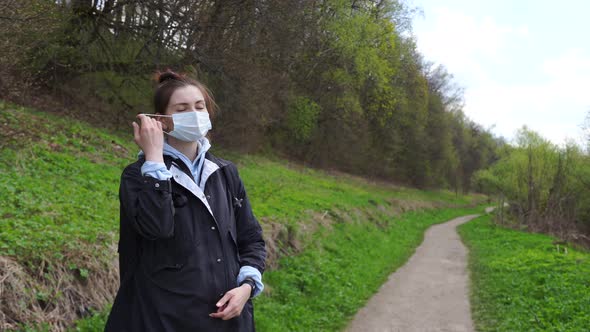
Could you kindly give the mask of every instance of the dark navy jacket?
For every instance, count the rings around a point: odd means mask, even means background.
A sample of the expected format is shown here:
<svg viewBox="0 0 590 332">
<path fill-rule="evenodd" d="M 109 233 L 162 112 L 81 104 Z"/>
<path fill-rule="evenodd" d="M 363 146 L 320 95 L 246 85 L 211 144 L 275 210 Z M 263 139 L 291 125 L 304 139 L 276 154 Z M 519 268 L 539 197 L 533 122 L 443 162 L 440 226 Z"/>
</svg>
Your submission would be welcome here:
<svg viewBox="0 0 590 332">
<path fill-rule="evenodd" d="M 266 252 L 261 228 L 253 214 L 242 182 L 234 165 L 207 152 L 206 158 L 215 169 L 208 177 L 202 195 L 186 184 L 187 177 L 192 178 L 191 173 L 183 163 L 165 155 L 165 163 L 173 172 L 173 179 L 159 180 L 141 174 L 142 159 L 126 167 L 121 177 L 120 192 L 120 229 L 119 256 L 121 284 L 104 331 L 254 331 L 253 310 L 251 301 L 247 302 L 240 316 L 227 321 L 208 316 L 217 310 L 215 303 L 229 290 L 238 286 L 236 279 L 241 266 L 249 265 L 264 272 Z M 236 190 L 241 201 L 241 208 L 232 204 L 234 198 L 228 185 L 227 173 L 222 168 L 226 168 L 238 181 Z"/>
</svg>

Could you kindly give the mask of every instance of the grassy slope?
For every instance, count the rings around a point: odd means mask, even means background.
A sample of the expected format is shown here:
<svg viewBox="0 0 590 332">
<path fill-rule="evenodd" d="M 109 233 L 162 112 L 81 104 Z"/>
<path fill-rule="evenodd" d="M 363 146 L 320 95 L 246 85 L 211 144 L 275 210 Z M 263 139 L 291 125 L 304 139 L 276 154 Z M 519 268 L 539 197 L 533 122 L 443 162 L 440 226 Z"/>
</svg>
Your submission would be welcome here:
<svg viewBox="0 0 590 332">
<path fill-rule="evenodd" d="M 281 269 L 265 273 L 265 279 L 272 289 L 261 296 L 256 303 L 257 329 L 263 331 L 339 331 L 379 288 L 391 273 L 406 262 L 418 245 L 422 242 L 424 231 L 433 224 L 447 221 L 458 216 L 481 212 L 481 208 L 461 209 L 454 208 L 414 212 L 407 213 L 397 218 L 389 218 L 385 215 L 372 215 L 377 220 L 389 219 L 379 227 L 361 220 L 337 224 L 331 232 L 319 241 L 316 246 L 295 257 L 291 256 L 281 259 Z"/>
<path fill-rule="evenodd" d="M 74 250 L 82 243 L 102 245 L 112 243 L 118 228 L 118 180 L 123 167 L 135 159 L 138 151 L 130 137 L 123 137 L 93 129 L 84 124 L 46 114 L 0 104 L 0 122 L 3 128 L 0 156 L 0 175 L 4 180 L 0 184 L 0 217 L 0 254 L 15 256 L 23 262 L 51 257 Z M 456 196 L 449 192 L 427 192 L 409 189 L 372 185 L 353 179 L 343 180 L 318 171 L 306 170 L 301 171 L 286 167 L 284 163 L 261 157 L 234 155 L 232 160 L 238 163 L 256 215 L 262 218 L 266 217 L 283 222 L 295 222 L 309 210 L 322 211 L 339 208 L 365 207 L 376 204 L 386 204 L 389 199 L 396 198 L 466 204 L 473 198 L 465 196 Z"/>
<path fill-rule="evenodd" d="M 65 266 L 79 277 L 84 278 L 95 272 L 97 260 L 105 265 L 112 263 L 118 228 L 118 181 L 122 168 L 136 158 L 137 149 L 129 136 L 124 137 L 104 132 L 75 121 L 0 103 L 0 176 L 5 180 L 0 182 L 0 244 L 0 255 L 12 257 L 32 271 L 43 262 L 45 270 L 57 265 Z M 238 163 L 256 214 L 264 223 L 268 221 L 291 225 L 310 219 L 310 211 L 320 212 L 341 210 L 370 209 L 376 205 L 389 206 L 394 198 L 462 205 L 469 203 L 473 197 L 457 196 L 447 191 L 429 192 L 372 184 L 352 177 L 333 177 L 319 171 L 286 167 L 284 162 L 257 156 L 230 155 L 229 159 Z M 347 238 L 347 232 L 360 233 L 367 227 L 368 241 L 391 241 L 373 224 L 343 223 L 334 227 L 334 241 L 341 241 Z M 306 255 L 317 255 L 321 261 L 323 253 L 340 250 L 340 246 L 330 249 L 330 237 L 322 236 L 317 234 L 318 247 L 301 256 L 302 261 L 287 258 L 280 266 L 299 266 L 295 262 L 304 262 Z M 269 289 L 274 289 L 276 295 L 283 291 L 281 284 L 290 274 L 286 271 L 285 277 L 278 273 L 268 273 Z M 401 259 L 408 255 L 426 225 L 416 225 Z M 359 298 L 366 298 L 367 292 L 373 291 L 385 274 L 376 275 Z M 261 317 L 265 306 L 275 315 L 273 300 L 260 299 Z M 43 290 L 45 299 L 60 296 L 58 289 Z M 428 223 L 445 220 L 442 215 L 437 218 L 428 218 Z M 390 264 L 377 269 L 392 270 Z M 347 303 L 345 313 L 353 312 Z M 395 259 L 379 263 L 392 264 Z M 412 224 L 418 220 L 408 217 Z M 219 153 L 224 158 L 229 154 Z M 316 267 L 322 269 L 323 263 Z"/>
<path fill-rule="evenodd" d="M 459 231 L 470 250 L 469 265 L 472 280 L 471 293 L 472 310 L 477 329 L 481 331 L 590 331 L 590 253 L 577 251 L 570 248 L 566 254 L 562 246 L 559 252 L 549 236 L 521 232 L 496 226 L 490 221 L 492 216 L 484 216 L 460 227 Z"/>
<path fill-rule="evenodd" d="M 2 148 L 0 152 L 0 176 L 4 179 L 0 184 L 0 218 L 0 254 L 16 257 L 20 262 L 59 261 L 64 258 L 76 260 L 76 254 L 97 245 L 106 247 L 114 241 L 113 229 L 117 226 L 116 217 L 118 213 L 117 196 L 117 180 L 123 167 L 127 162 L 131 144 L 118 137 L 93 130 L 82 124 L 61 119 L 46 114 L 11 108 L 0 104 L 0 123 L 2 127 Z M 84 263 L 82 258 L 79 264 Z"/>
</svg>

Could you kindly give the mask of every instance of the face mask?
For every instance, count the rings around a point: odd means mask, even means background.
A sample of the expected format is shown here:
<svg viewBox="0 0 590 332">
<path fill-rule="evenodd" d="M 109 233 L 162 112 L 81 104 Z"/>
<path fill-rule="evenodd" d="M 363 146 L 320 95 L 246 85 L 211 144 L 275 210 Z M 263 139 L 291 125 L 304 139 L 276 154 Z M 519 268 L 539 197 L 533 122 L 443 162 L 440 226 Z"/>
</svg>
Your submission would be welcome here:
<svg viewBox="0 0 590 332">
<path fill-rule="evenodd" d="M 212 127 L 208 112 L 189 111 L 189 112 L 176 113 L 172 115 L 172 118 L 174 126 L 173 130 L 167 134 L 182 141 L 189 142 L 194 142 L 205 136 Z"/>
<path fill-rule="evenodd" d="M 205 136 L 212 127 L 208 112 L 189 111 L 187 112 L 183 112 L 170 115 L 145 115 L 151 116 L 168 117 L 172 117 L 174 129 L 170 132 L 163 132 L 182 141 L 189 142 L 194 142 Z"/>
</svg>

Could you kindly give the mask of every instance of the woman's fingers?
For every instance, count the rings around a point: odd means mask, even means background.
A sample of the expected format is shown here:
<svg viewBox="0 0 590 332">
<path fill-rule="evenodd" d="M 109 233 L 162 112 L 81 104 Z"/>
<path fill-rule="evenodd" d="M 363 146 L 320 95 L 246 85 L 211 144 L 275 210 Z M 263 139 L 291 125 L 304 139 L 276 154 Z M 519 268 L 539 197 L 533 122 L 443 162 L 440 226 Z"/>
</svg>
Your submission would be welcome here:
<svg viewBox="0 0 590 332">
<path fill-rule="evenodd" d="M 217 318 L 224 320 L 228 320 L 240 315 L 242 313 L 241 312 L 237 305 L 229 303 L 222 311 L 215 312 L 210 314 L 210 317 Z"/>
<path fill-rule="evenodd" d="M 141 124 L 133 123 L 134 133 L 134 139 L 136 143 L 142 150 L 146 156 L 146 160 L 155 161 L 162 161 L 163 139 L 163 134 L 161 125 L 155 120 L 142 114 L 138 114 L 137 117 L 140 123 Z"/>
<path fill-rule="evenodd" d="M 222 308 L 223 306 L 227 305 L 233 296 L 232 292 L 231 291 L 226 293 L 225 294 L 216 304 L 216 305 L 218 308 Z"/>
<path fill-rule="evenodd" d="M 237 316 L 240 314 L 240 309 L 236 303 L 236 301 L 232 299 L 228 302 L 226 308 L 222 311 L 225 315 L 221 318 L 224 320 L 228 320 Z"/>
<path fill-rule="evenodd" d="M 231 302 L 232 294 L 231 292 L 227 292 L 216 304 L 217 308 L 218 308 L 217 312 L 209 314 L 211 315 L 209 316 L 216 318 L 220 318 L 224 320 L 226 320 L 230 310 L 228 310 L 228 308 Z"/>
<path fill-rule="evenodd" d="M 226 293 L 215 305 L 220 309 L 215 313 L 211 313 L 210 316 L 215 318 L 219 318 L 223 320 L 228 320 L 235 317 L 240 315 L 249 297 L 250 290 L 248 285 L 248 290 L 238 287 L 231 290 Z"/>
<path fill-rule="evenodd" d="M 160 122 L 154 119 L 148 117 L 142 114 L 140 114 L 136 117 L 140 120 L 140 133 L 139 131 L 140 136 L 154 135 L 158 135 L 158 138 L 162 133 L 162 126 Z"/>
<path fill-rule="evenodd" d="M 140 130 L 139 126 L 136 122 L 132 122 L 133 131 L 134 137 L 134 141 L 138 144 L 140 140 Z"/>
<path fill-rule="evenodd" d="M 142 114 L 138 114 L 137 117 L 138 118 L 140 123 L 141 131 L 144 132 L 148 131 L 152 126 L 152 119 Z"/>
</svg>

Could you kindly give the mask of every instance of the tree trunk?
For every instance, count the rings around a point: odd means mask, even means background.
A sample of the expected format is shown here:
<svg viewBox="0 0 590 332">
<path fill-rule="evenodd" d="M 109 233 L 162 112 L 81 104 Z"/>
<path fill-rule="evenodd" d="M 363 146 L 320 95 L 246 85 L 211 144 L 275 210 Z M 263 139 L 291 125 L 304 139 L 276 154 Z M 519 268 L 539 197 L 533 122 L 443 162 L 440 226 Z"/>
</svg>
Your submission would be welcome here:
<svg viewBox="0 0 590 332">
<path fill-rule="evenodd" d="M 527 172 L 528 184 L 527 207 L 527 212 L 526 210 L 527 218 L 529 223 L 534 222 L 535 214 L 535 194 L 534 196 L 535 189 L 533 173 L 533 154 L 532 147 L 529 147 L 528 152 L 528 168 Z"/>
</svg>

